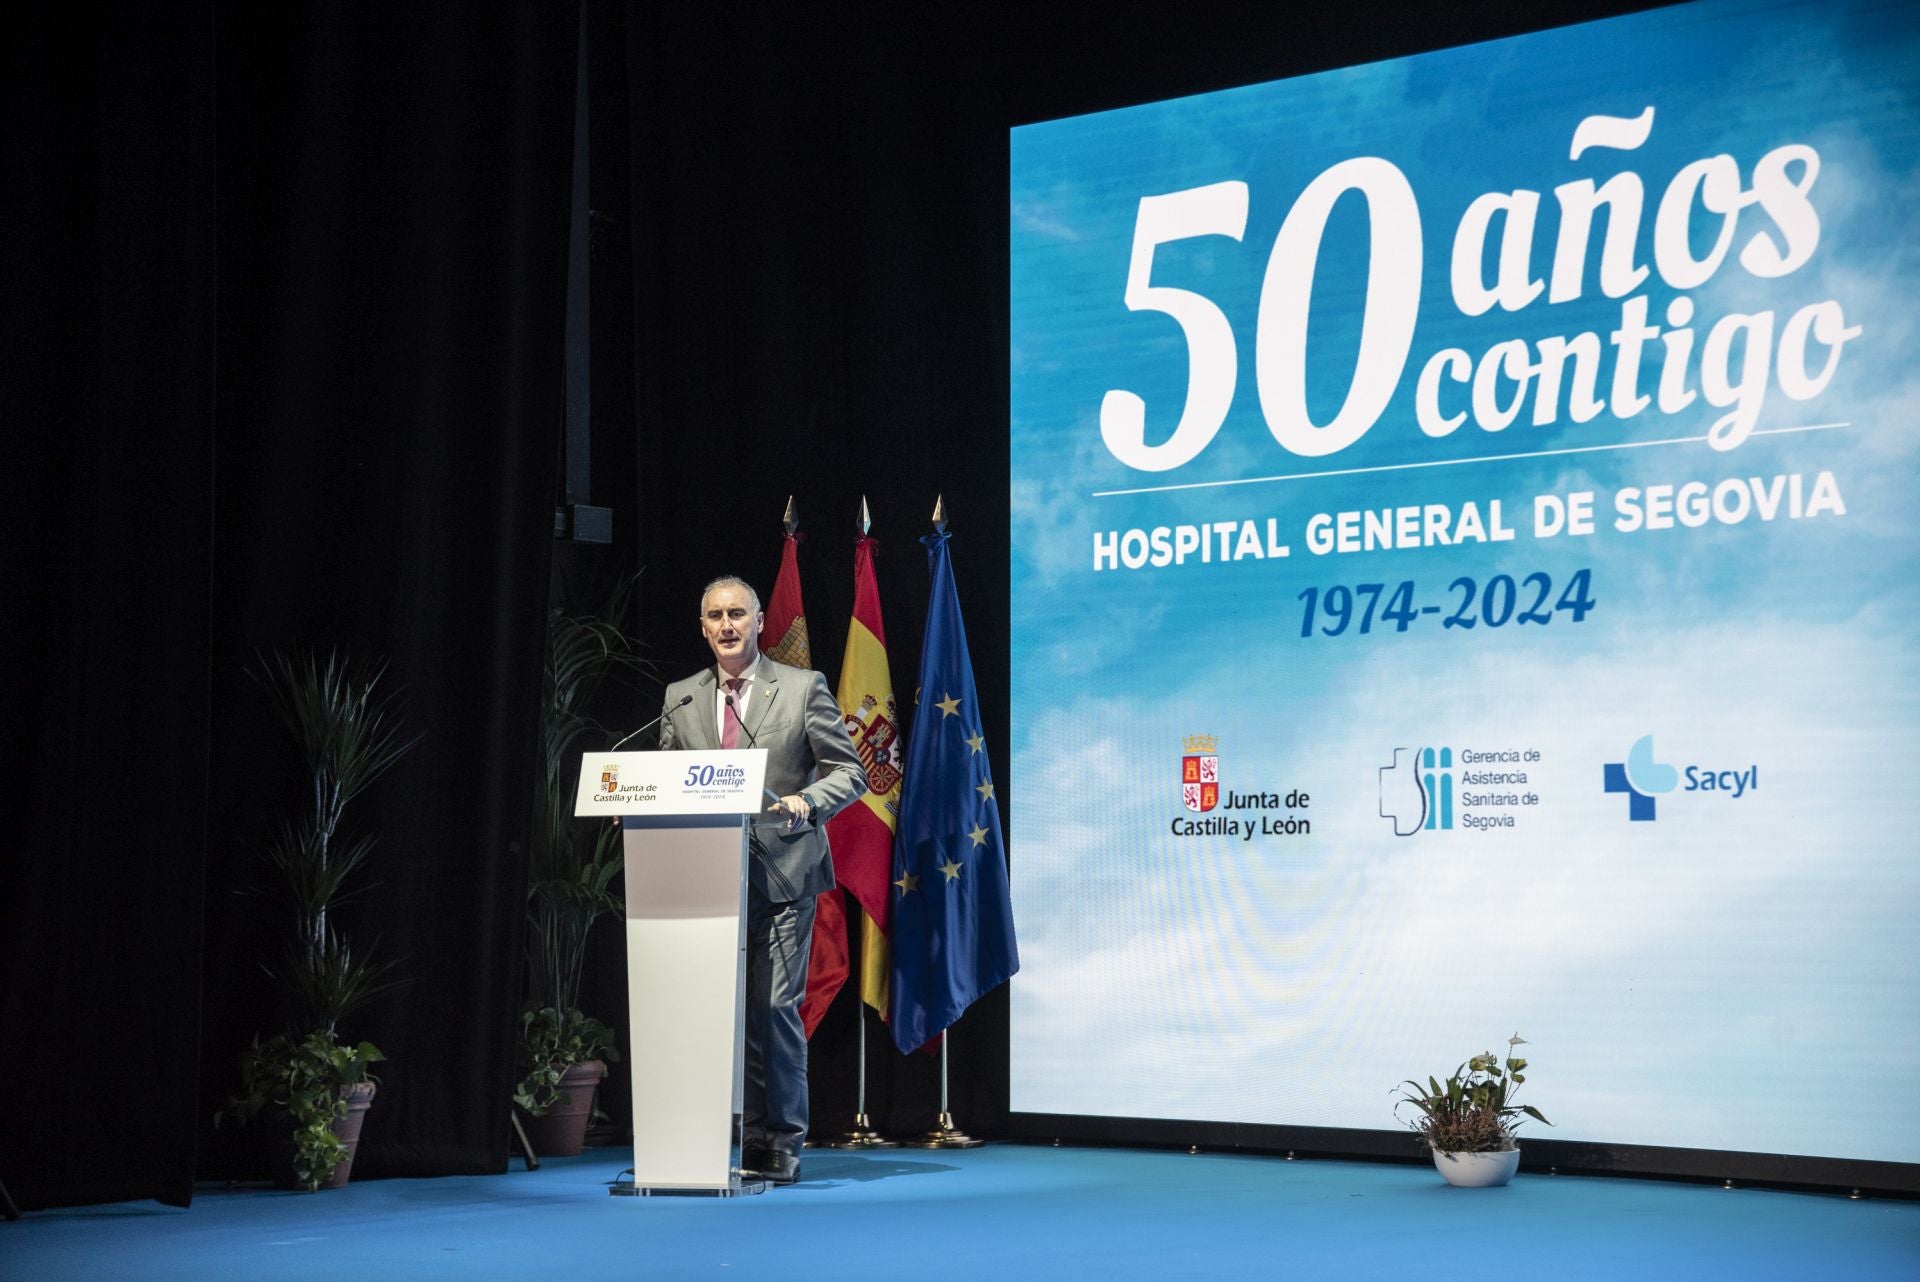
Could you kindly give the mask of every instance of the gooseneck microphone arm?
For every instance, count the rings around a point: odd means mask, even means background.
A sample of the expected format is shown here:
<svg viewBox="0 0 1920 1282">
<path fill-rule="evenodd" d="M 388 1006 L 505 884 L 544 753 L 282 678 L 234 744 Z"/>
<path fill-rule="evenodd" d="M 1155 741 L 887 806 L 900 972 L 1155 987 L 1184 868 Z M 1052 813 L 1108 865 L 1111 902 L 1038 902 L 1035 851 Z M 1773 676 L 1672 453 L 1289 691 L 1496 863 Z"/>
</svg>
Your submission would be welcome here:
<svg viewBox="0 0 1920 1282">
<path fill-rule="evenodd" d="M 748 737 L 750 746 L 757 748 L 757 736 L 745 725 L 744 720 L 740 715 L 734 695 L 730 693 L 725 696 L 725 706 L 733 712 L 735 719 L 739 724 L 741 729 Z"/>
<path fill-rule="evenodd" d="M 674 712 L 692 702 L 694 696 L 688 693 L 679 701 L 665 710 L 658 716 L 617 741 L 608 751 L 617 751 L 620 747 L 646 731 L 658 725 Z"/>
<path fill-rule="evenodd" d="M 739 724 L 741 729 L 748 737 L 750 746 L 757 748 L 757 736 L 744 724 L 744 719 L 740 717 L 738 709 L 735 703 L 735 696 L 730 693 L 725 696 L 726 706 L 733 711 L 735 719 Z M 763 794 L 778 805 L 783 799 L 771 789 L 763 787 Z M 808 805 L 809 812 L 808 819 L 811 819 L 811 804 Z"/>
</svg>

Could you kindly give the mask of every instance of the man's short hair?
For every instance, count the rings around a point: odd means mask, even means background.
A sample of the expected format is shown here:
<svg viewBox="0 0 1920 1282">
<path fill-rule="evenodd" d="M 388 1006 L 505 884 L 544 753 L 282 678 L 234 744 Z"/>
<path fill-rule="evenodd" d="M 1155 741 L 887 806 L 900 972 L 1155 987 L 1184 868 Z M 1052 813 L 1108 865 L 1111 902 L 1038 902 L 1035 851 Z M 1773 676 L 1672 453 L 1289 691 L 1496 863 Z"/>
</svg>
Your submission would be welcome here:
<svg viewBox="0 0 1920 1282">
<path fill-rule="evenodd" d="M 705 600 L 717 588 L 731 586 L 743 589 L 751 600 L 753 613 L 758 614 L 762 609 L 761 602 L 755 589 L 743 579 L 733 575 L 724 575 L 714 579 L 705 586 L 700 597 L 700 613 L 704 615 Z"/>
</svg>

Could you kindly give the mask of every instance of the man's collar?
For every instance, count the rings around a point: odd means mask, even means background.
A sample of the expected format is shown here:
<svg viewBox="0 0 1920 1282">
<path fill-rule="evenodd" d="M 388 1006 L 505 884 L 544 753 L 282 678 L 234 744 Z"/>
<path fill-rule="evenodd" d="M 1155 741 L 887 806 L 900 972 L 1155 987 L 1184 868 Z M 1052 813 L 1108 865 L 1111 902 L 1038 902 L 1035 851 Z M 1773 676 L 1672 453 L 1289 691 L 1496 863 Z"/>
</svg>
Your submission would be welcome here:
<svg viewBox="0 0 1920 1282">
<path fill-rule="evenodd" d="M 741 672 L 739 679 L 749 682 L 754 682 L 757 678 L 764 659 L 764 653 L 756 653 L 753 662 Z M 716 681 L 722 685 L 733 678 L 717 662 L 714 671 Z"/>
</svg>

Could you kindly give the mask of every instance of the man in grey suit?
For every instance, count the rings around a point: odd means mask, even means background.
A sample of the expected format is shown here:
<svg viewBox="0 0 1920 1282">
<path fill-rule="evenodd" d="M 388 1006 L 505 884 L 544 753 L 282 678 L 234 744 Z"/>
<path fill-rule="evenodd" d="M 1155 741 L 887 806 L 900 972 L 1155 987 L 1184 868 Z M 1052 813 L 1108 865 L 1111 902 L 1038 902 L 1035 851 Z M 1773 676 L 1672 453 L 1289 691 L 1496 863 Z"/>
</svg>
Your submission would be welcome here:
<svg viewBox="0 0 1920 1282">
<path fill-rule="evenodd" d="M 808 1124 L 807 1045 L 799 1008 L 805 988 L 816 895 L 835 886 L 825 822 L 868 790 L 865 772 L 822 674 L 775 662 L 759 653 L 764 618 L 756 592 L 742 580 L 729 576 L 714 580 L 703 593 L 699 623 L 716 665 L 667 687 L 659 746 L 663 749 L 761 748 L 767 750 L 766 788 L 778 798 L 767 807 L 770 820 L 754 823 L 749 835 L 747 977 L 742 1165 L 776 1184 L 798 1179 L 800 1154 Z"/>
</svg>

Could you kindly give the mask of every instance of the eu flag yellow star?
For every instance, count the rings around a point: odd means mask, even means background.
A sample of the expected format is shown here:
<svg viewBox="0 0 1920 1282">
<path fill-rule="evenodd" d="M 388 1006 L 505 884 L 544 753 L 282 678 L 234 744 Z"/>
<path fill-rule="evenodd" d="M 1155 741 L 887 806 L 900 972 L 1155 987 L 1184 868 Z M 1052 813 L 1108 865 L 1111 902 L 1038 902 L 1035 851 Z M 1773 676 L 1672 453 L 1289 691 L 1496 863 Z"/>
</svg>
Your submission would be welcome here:
<svg viewBox="0 0 1920 1282">
<path fill-rule="evenodd" d="M 976 787 L 975 791 L 980 793 L 984 801 L 994 799 L 994 784 L 990 781 L 986 781 Z"/>
<path fill-rule="evenodd" d="M 949 694 L 942 700 L 936 701 L 936 705 L 942 710 L 944 716 L 956 715 L 959 709 L 960 700 Z"/>
<path fill-rule="evenodd" d="M 974 846 L 983 846 L 988 832 L 983 826 L 976 826 L 976 828 L 967 834 L 971 840 Z"/>
<path fill-rule="evenodd" d="M 968 745 L 972 753 L 978 753 L 982 751 L 984 746 L 984 737 L 980 733 L 963 741 Z"/>
<path fill-rule="evenodd" d="M 906 873 L 903 877 L 892 884 L 899 888 L 902 895 L 911 893 L 916 889 L 919 879 L 918 874 Z"/>
<path fill-rule="evenodd" d="M 952 881 L 957 879 L 963 867 L 958 861 L 950 858 L 949 862 L 939 866 L 939 870 L 945 875 L 947 881 Z"/>
</svg>

